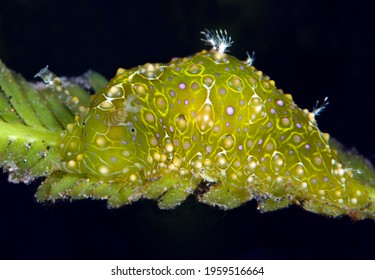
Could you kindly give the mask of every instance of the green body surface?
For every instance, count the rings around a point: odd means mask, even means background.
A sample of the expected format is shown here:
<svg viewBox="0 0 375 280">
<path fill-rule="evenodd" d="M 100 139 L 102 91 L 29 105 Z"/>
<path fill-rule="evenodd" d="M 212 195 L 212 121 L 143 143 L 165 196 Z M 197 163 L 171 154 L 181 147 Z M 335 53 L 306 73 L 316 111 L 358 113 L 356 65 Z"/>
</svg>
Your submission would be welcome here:
<svg viewBox="0 0 375 280">
<path fill-rule="evenodd" d="M 32 178 L 42 176 L 47 177 L 38 190 L 37 197 L 39 201 L 67 198 L 77 199 L 89 197 L 99 199 L 108 199 L 109 206 L 116 207 L 144 198 L 157 199 L 160 207 L 166 209 L 173 208 L 184 201 L 188 195 L 196 195 L 199 201 L 226 209 L 237 207 L 253 199 L 257 200 L 260 211 L 273 211 L 295 203 L 310 211 L 335 216 L 347 214 L 355 219 L 374 218 L 374 170 L 360 156 L 347 153 L 326 134 L 319 131 L 315 118 L 315 112 L 300 109 L 289 95 L 276 88 L 275 82 L 245 61 L 241 61 L 223 52 L 214 49 L 198 53 L 190 57 L 176 59 L 164 64 L 147 64 L 127 70 L 119 69 L 115 77 L 102 89 L 92 96 L 87 107 L 82 105 L 77 109 L 62 103 L 56 105 L 59 100 L 53 95 L 40 97 L 40 93 L 34 92 L 40 100 L 32 101 L 52 116 L 42 124 L 44 118 L 37 118 L 39 109 L 27 116 L 24 107 L 12 103 L 15 98 L 21 103 L 29 97 L 21 96 L 7 100 L 4 88 L 1 101 L 0 144 L 2 161 L 19 168 L 18 178 L 42 163 L 46 169 L 32 174 Z M 18 153 L 19 160 L 15 161 L 9 148 L 22 149 L 26 142 L 35 146 L 34 152 Z M 39 159 L 32 164 L 22 163 L 25 157 L 33 158 L 34 153 L 43 153 L 52 160 Z M 50 103 L 58 107 L 63 112 L 57 116 Z M 26 141 L 28 131 L 35 133 L 36 137 Z M 4 162 L 2 166 L 12 173 Z M 68 121 L 62 117 L 67 112 Z M 17 115 L 10 113 L 13 107 Z M 351 160 L 351 168 L 346 167 Z"/>
</svg>

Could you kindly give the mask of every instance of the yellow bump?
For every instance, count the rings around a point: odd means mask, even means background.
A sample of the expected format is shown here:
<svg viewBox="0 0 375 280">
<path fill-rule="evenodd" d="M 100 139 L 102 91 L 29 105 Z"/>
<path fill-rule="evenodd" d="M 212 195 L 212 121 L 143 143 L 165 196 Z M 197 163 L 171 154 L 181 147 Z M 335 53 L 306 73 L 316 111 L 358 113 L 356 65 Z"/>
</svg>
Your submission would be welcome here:
<svg viewBox="0 0 375 280">
<path fill-rule="evenodd" d="M 83 158 L 83 154 L 81 153 L 79 154 L 78 154 L 76 158 L 78 160 L 76 161 L 81 161 Z"/>
<path fill-rule="evenodd" d="M 269 152 L 272 152 L 274 149 L 275 148 L 274 143 L 273 143 L 271 141 L 267 142 L 264 146 L 265 146 L 265 150 Z"/>
<path fill-rule="evenodd" d="M 254 157 L 250 156 L 249 155 L 248 161 L 244 168 L 244 170 L 246 175 L 250 175 L 254 173 L 257 166 L 258 166 L 258 162 Z"/>
<path fill-rule="evenodd" d="M 259 71 L 255 71 L 255 75 L 256 75 L 260 78 L 262 78 L 263 74 L 262 71 L 258 70 Z"/>
<path fill-rule="evenodd" d="M 232 180 L 236 180 L 237 178 L 237 176 L 234 172 L 232 175 L 231 173 L 231 178 Z"/>
<path fill-rule="evenodd" d="M 151 124 L 154 123 L 155 119 L 155 116 L 150 112 L 146 112 L 146 113 L 144 117 L 147 122 Z"/>
<path fill-rule="evenodd" d="M 213 149 L 212 145 L 208 145 L 207 147 L 206 145 L 206 151 L 207 153 L 211 153 Z"/>
<path fill-rule="evenodd" d="M 147 155 L 147 160 L 149 163 L 153 163 L 153 159 L 151 155 Z"/>
<path fill-rule="evenodd" d="M 135 92 L 136 93 L 140 95 L 145 95 L 147 91 L 146 87 L 142 84 L 137 84 L 133 86 L 133 88 Z"/>
<path fill-rule="evenodd" d="M 129 172 L 129 168 L 127 167 L 126 167 L 122 169 L 122 173 L 125 174 L 127 174 Z"/>
<path fill-rule="evenodd" d="M 117 86 L 113 86 L 108 90 L 107 95 L 109 97 L 114 97 L 121 96 L 122 94 L 121 89 Z"/>
<path fill-rule="evenodd" d="M 71 123 L 66 126 L 67 128 L 67 130 L 70 134 L 73 130 L 74 126 L 75 125 Z"/>
<path fill-rule="evenodd" d="M 160 158 L 161 162 L 166 162 L 167 158 L 165 154 L 162 154 Z"/>
<path fill-rule="evenodd" d="M 322 135 L 324 140 L 327 142 L 329 142 L 330 136 L 328 133 L 323 133 Z"/>
<path fill-rule="evenodd" d="M 145 167 L 139 163 L 135 163 L 134 166 L 139 170 L 141 170 Z"/>
<path fill-rule="evenodd" d="M 250 124 L 255 123 L 255 122 L 259 121 L 265 117 L 266 117 L 265 107 L 260 98 L 260 97 L 254 94 L 250 99 L 248 102 L 248 108 L 249 120 Z"/>
<path fill-rule="evenodd" d="M 216 63 L 224 63 L 228 61 L 228 56 L 224 53 L 218 52 L 214 52 L 213 57 L 213 58 Z"/>
<path fill-rule="evenodd" d="M 293 176 L 298 179 L 301 179 L 304 175 L 305 177 L 305 171 L 302 163 L 300 163 L 296 165 L 293 171 Z"/>
<path fill-rule="evenodd" d="M 79 106 L 78 109 L 79 112 L 83 114 L 85 112 L 89 109 L 83 106 Z"/>
<path fill-rule="evenodd" d="M 195 168 L 199 169 L 202 168 L 202 160 L 198 159 L 200 160 L 197 160 L 192 163 L 195 167 Z"/>
<path fill-rule="evenodd" d="M 69 148 L 74 150 L 75 149 L 79 146 L 79 144 L 78 139 L 74 139 L 76 138 L 72 139 L 70 143 L 69 144 Z"/>
<path fill-rule="evenodd" d="M 218 159 L 218 164 L 222 166 L 224 166 L 225 165 L 227 161 L 226 160 L 223 156 L 220 156 Z"/>
<path fill-rule="evenodd" d="M 190 74 L 199 74 L 203 69 L 203 67 L 201 65 L 197 64 L 193 64 L 189 66 L 186 71 Z"/>
<path fill-rule="evenodd" d="M 169 142 L 170 143 L 166 143 L 165 146 L 166 151 L 169 153 L 173 152 L 174 148 L 173 144 Z"/>
<path fill-rule="evenodd" d="M 136 174 L 132 174 L 129 176 L 129 180 L 133 182 L 135 182 L 137 179 L 137 175 Z"/>
<path fill-rule="evenodd" d="M 254 176 L 252 175 L 248 177 L 247 182 L 249 183 L 253 183 L 255 180 Z"/>
<path fill-rule="evenodd" d="M 182 163 L 182 160 L 177 156 L 176 155 L 173 159 L 173 161 L 172 161 L 174 165 L 178 168 L 181 167 Z"/>
<path fill-rule="evenodd" d="M 284 163 L 283 159 L 279 158 L 278 157 L 275 161 L 275 165 L 280 166 L 282 166 Z"/>
<path fill-rule="evenodd" d="M 99 167 L 98 170 L 100 174 L 104 175 L 108 175 L 109 173 L 109 168 L 107 166 L 103 165 Z"/>
<path fill-rule="evenodd" d="M 216 166 L 220 169 L 226 169 L 228 166 L 228 162 L 226 156 L 221 154 L 218 154 L 216 158 Z"/>
<path fill-rule="evenodd" d="M 229 78 L 228 82 L 228 86 L 234 90 L 235 91 L 241 91 L 243 88 L 243 84 L 242 80 L 238 77 L 237 76 L 233 76 Z"/>
<path fill-rule="evenodd" d="M 125 69 L 123 68 L 118 68 L 116 74 L 116 76 L 119 75 L 123 74 L 125 71 Z"/>
<path fill-rule="evenodd" d="M 316 157 L 313 158 L 313 160 L 315 164 L 315 165 L 319 166 L 322 165 L 322 161 L 323 162 L 321 158 L 321 157 L 316 156 Z"/>
<path fill-rule="evenodd" d="M 271 86 L 269 82 L 267 81 L 262 81 L 262 83 L 263 87 L 267 90 L 270 89 Z"/>
<path fill-rule="evenodd" d="M 294 136 L 293 134 L 292 141 L 297 144 L 301 143 L 302 139 L 302 138 L 299 134 L 295 134 Z"/>
<path fill-rule="evenodd" d="M 156 146 L 158 143 L 158 141 L 156 137 L 155 136 L 151 136 L 149 140 L 150 145 L 152 146 Z"/>
<path fill-rule="evenodd" d="M 154 79 L 158 78 L 158 77 L 163 71 L 159 64 L 155 64 L 147 63 L 139 70 L 139 74 L 143 75 L 145 78 Z"/>
<path fill-rule="evenodd" d="M 114 108 L 114 104 L 113 106 L 112 102 L 110 102 L 106 100 L 104 101 L 99 104 L 99 108 L 103 110 L 106 110 Z"/>
<path fill-rule="evenodd" d="M 341 192 L 339 191 L 335 191 L 335 195 L 338 197 L 342 196 L 341 195 Z"/>
<path fill-rule="evenodd" d="M 285 117 L 284 116 L 281 120 L 281 124 L 286 127 L 289 126 L 290 126 L 291 123 L 289 118 Z"/>
<path fill-rule="evenodd" d="M 296 169 L 296 174 L 301 175 L 303 175 L 304 171 L 302 167 L 300 166 L 299 165 Z"/>
<path fill-rule="evenodd" d="M 177 170 L 176 166 L 172 163 L 168 165 L 168 169 L 174 171 L 172 170 Z"/>
<path fill-rule="evenodd" d="M 276 178 L 276 182 L 280 184 L 283 183 L 284 180 L 283 177 L 279 176 Z"/>
<path fill-rule="evenodd" d="M 185 129 L 187 125 L 187 123 L 186 119 L 184 115 L 181 114 L 177 116 L 175 122 L 176 120 L 176 125 L 179 130 L 179 131 L 183 132 Z"/>
<path fill-rule="evenodd" d="M 209 75 L 206 75 L 202 77 L 202 82 L 203 86 L 207 89 L 211 88 L 213 86 L 214 82 L 215 81 L 213 77 Z"/>
<path fill-rule="evenodd" d="M 214 112 L 211 104 L 207 103 L 206 102 L 198 112 L 197 112 L 195 120 L 196 121 L 196 125 L 198 129 L 201 133 L 204 133 L 211 129 L 214 123 Z"/>
<path fill-rule="evenodd" d="M 206 166 L 208 167 L 212 165 L 212 161 L 209 159 L 205 159 L 203 163 L 205 167 Z"/>
<path fill-rule="evenodd" d="M 71 160 L 67 163 L 67 167 L 73 169 L 71 168 L 76 168 L 77 166 L 77 162 L 73 160 Z"/>
<path fill-rule="evenodd" d="M 154 160 L 157 162 L 159 162 L 161 158 L 161 155 L 157 152 L 156 151 L 153 155 Z"/>
<path fill-rule="evenodd" d="M 351 198 L 351 203 L 353 204 L 357 204 L 358 202 L 359 201 L 355 198 Z"/>
<path fill-rule="evenodd" d="M 96 145 L 100 148 L 102 148 L 106 147 L 107 143 L 106 139 L 104 138 L 106 137 L 101 136 L 97 136 L 95 141 Z"/>
<path fill-rule="evenodd" d="M 163 96 L 159 96 L 155 98 L 155 106 L 160 110 L 163 112 L 165 112 L 168 104 L 166 98 Z"/>
<path fill-rule="evenodd" d="M 315 114 L 310 112 L 307 114 L 307 116 L 310 122 L 312 122 L 314 125 L 316 123 L 315 116 Z"/>
<path fill-rule="evenodd" d="M 234 142 L 234 137 L 231 135 L 227 135 L 223 136 L 224 140 L 223 138 L 222 145 L 224 149 L 228 150 L 232 148 L 233 148 L 235 141 Z"/>
<path fill-rule="evenodd" d="M 285 160 L 286 162 L 284 155 L 279 152 L 274 152 L 272 157 L 271 160 L 271 168 L 274 172 L 279 173 L 283 168 L 284 170 L 285 164 Z"/>
</svg>

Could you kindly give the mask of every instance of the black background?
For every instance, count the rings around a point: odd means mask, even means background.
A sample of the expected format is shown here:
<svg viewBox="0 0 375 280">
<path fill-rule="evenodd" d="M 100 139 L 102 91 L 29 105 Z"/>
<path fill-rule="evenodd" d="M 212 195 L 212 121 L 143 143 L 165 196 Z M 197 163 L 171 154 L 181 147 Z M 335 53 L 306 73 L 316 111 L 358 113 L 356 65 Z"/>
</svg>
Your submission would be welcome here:
<svg viewBox="0 0 375 280">
<path fill-rule="evenodd" d="M 262 0 L 176 1 L 90 1 L 2 0 L 0 4 L 0 58 L 11 68 L 31 79 L 36 72 L 47 64 L 57 75 L 80 75 L 91 67 L 111 79 L 118 67 L 128 68 L 148 62 L 168 62 L 171 58 L 189 55 L 204 48 L 199 32 L 204 29 L 226 29 L 235 41 L 230 53 L 245 60 L 245 51 L 256 51 L 255 66 L 271 76 L 279 87 L 292 94 L 299 107 L 312 109 L 317 101 L 329 96 L 330 104 L 318 120 L 320 129 L 331 134 L 348 147 L 354 147 L 374 163 L 375 150 L 374 113 L 375 36 L 373 15 L 374 7 L 373 1 L 344 1 L 306 0 L 292 1 Z M 0 259 L 234 259 L 375 259 L 375 221 L 352 222 L 349 218 L 332 219 L 309 213 L 297 207 L 266 214 L 258 214 L 254 201 L 232 211 L 224 211 L 197 203 L 192 197 L 180 207 L 172 211 L 160 211 L 153 201 L 143 201 L 115 210 L 108 210 L 104 202 L 99 201 L 58 202 L 54 204 L 37 204 L 33 196 L 40 181 L 29 186 L 8 184 L 6 175 L 2 175 L 0 189 Z"/>
</svg>

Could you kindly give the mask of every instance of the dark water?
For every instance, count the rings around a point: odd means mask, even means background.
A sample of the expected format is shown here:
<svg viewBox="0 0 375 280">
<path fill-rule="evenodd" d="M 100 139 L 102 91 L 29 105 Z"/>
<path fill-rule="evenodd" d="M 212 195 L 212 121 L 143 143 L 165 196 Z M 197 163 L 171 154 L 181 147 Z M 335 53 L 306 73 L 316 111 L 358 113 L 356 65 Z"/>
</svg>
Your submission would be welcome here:
<svg viewBox="0 0 375 280">
<path fill-rule="evenodd" d="M 30 80 L 36 72 L 47 64 L 57 75 L 78 75 L 92 68 L 111 78 L 118 67 L 128 68 L 147 62 L 165 62 L 176 56 L 186 56 L 204 48 L 199 32 L 205 28 L 220 28 L 228 30 L 235 42 L 230 53 L 244 60 L 246 51 L 256 51 L 255 66 L 271 76 L 279 87 L 292 94 L 299 107 L 312 109 L 316 101 L 328 96 L 331 103 L 318 120 L 321 130 L 328 132 L 349 147 L 355 147 L 375 164 L 374 108 L 375 40 L 373 16 L 374 4 L 370 1 L 361 1 L 359 5 L 351 1 L 276 1 L 266 0 L 248 1 L 244 0 L 200 1 L 81 1 L 3 0 L 0 4 L 0 59 Z M 116 210 L 107 210 L 104 202 L 83 201 L 71 203 L 66 202 L 44 205 L 37 204 L 33 196 L 37 185 L 10 185 L 3 174 L 0 187 L 0 259 L 118 259 L 185 259 L 228 258 L 265 259 L 375 259 L 375 221 L 351 222 L 348 218 L 332 219 L 312 214 L 295 207 L 273 213 L 259 214 L 253 202 L 234 210 L 225 212 L 190 200 L 174 211 L 160 211 L 154 202 L 144 201 Z"/>
</svg>

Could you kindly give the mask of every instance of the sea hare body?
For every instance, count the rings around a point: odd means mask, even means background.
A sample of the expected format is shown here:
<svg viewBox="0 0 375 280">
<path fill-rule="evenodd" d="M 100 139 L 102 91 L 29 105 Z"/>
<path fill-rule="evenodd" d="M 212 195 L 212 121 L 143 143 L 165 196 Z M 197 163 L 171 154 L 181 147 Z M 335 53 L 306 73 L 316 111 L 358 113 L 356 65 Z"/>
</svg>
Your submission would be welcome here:
<svg viewBox="0 0 375 280">
<path fill-rule="evenodd" d="M 350 168 L 343 162 L 337 149 L 333 147 L 329 135 L 319 130 L 315 119 L 316 111 L 301 110 L 293 101 L 292 96 L 275 87 L 275 82 L 251 65 L 250 60 L 241 61 L 225 53 L 225 48 L 221 48 L 217 40 L 210 51 L 203 51 L 189 57 L 174 59 L 170 63 L 147 64 L 127 70 L 119 69 L 115 77 L 101 90 L 91 97 L 89 106 L 68 107 L 75 113 L 75 118 L 57 138 L 53 149 L 57 155 L 51 172 L 38 191 L 37 198 L 42 201 L 63 198 L 79 198 L 88 197 L 108 199 L 110 206 L 115 207 L 130 203 L 141 198 L 157 199 L 160 207 L 167 209 L 172 208 L 183 202 L 188 195 L 195 194 L 199 201 L 226 209 L 237 207 L 254 198 L 262 211 L 270 211 L 285 207 L 293 203 L 301 205 L 308 210 L 333 216 L 348 214 L 354 218 L 373 218 L 374 207 L 374 189 L 361 176 L 361 170 Z"/>
</svg>

